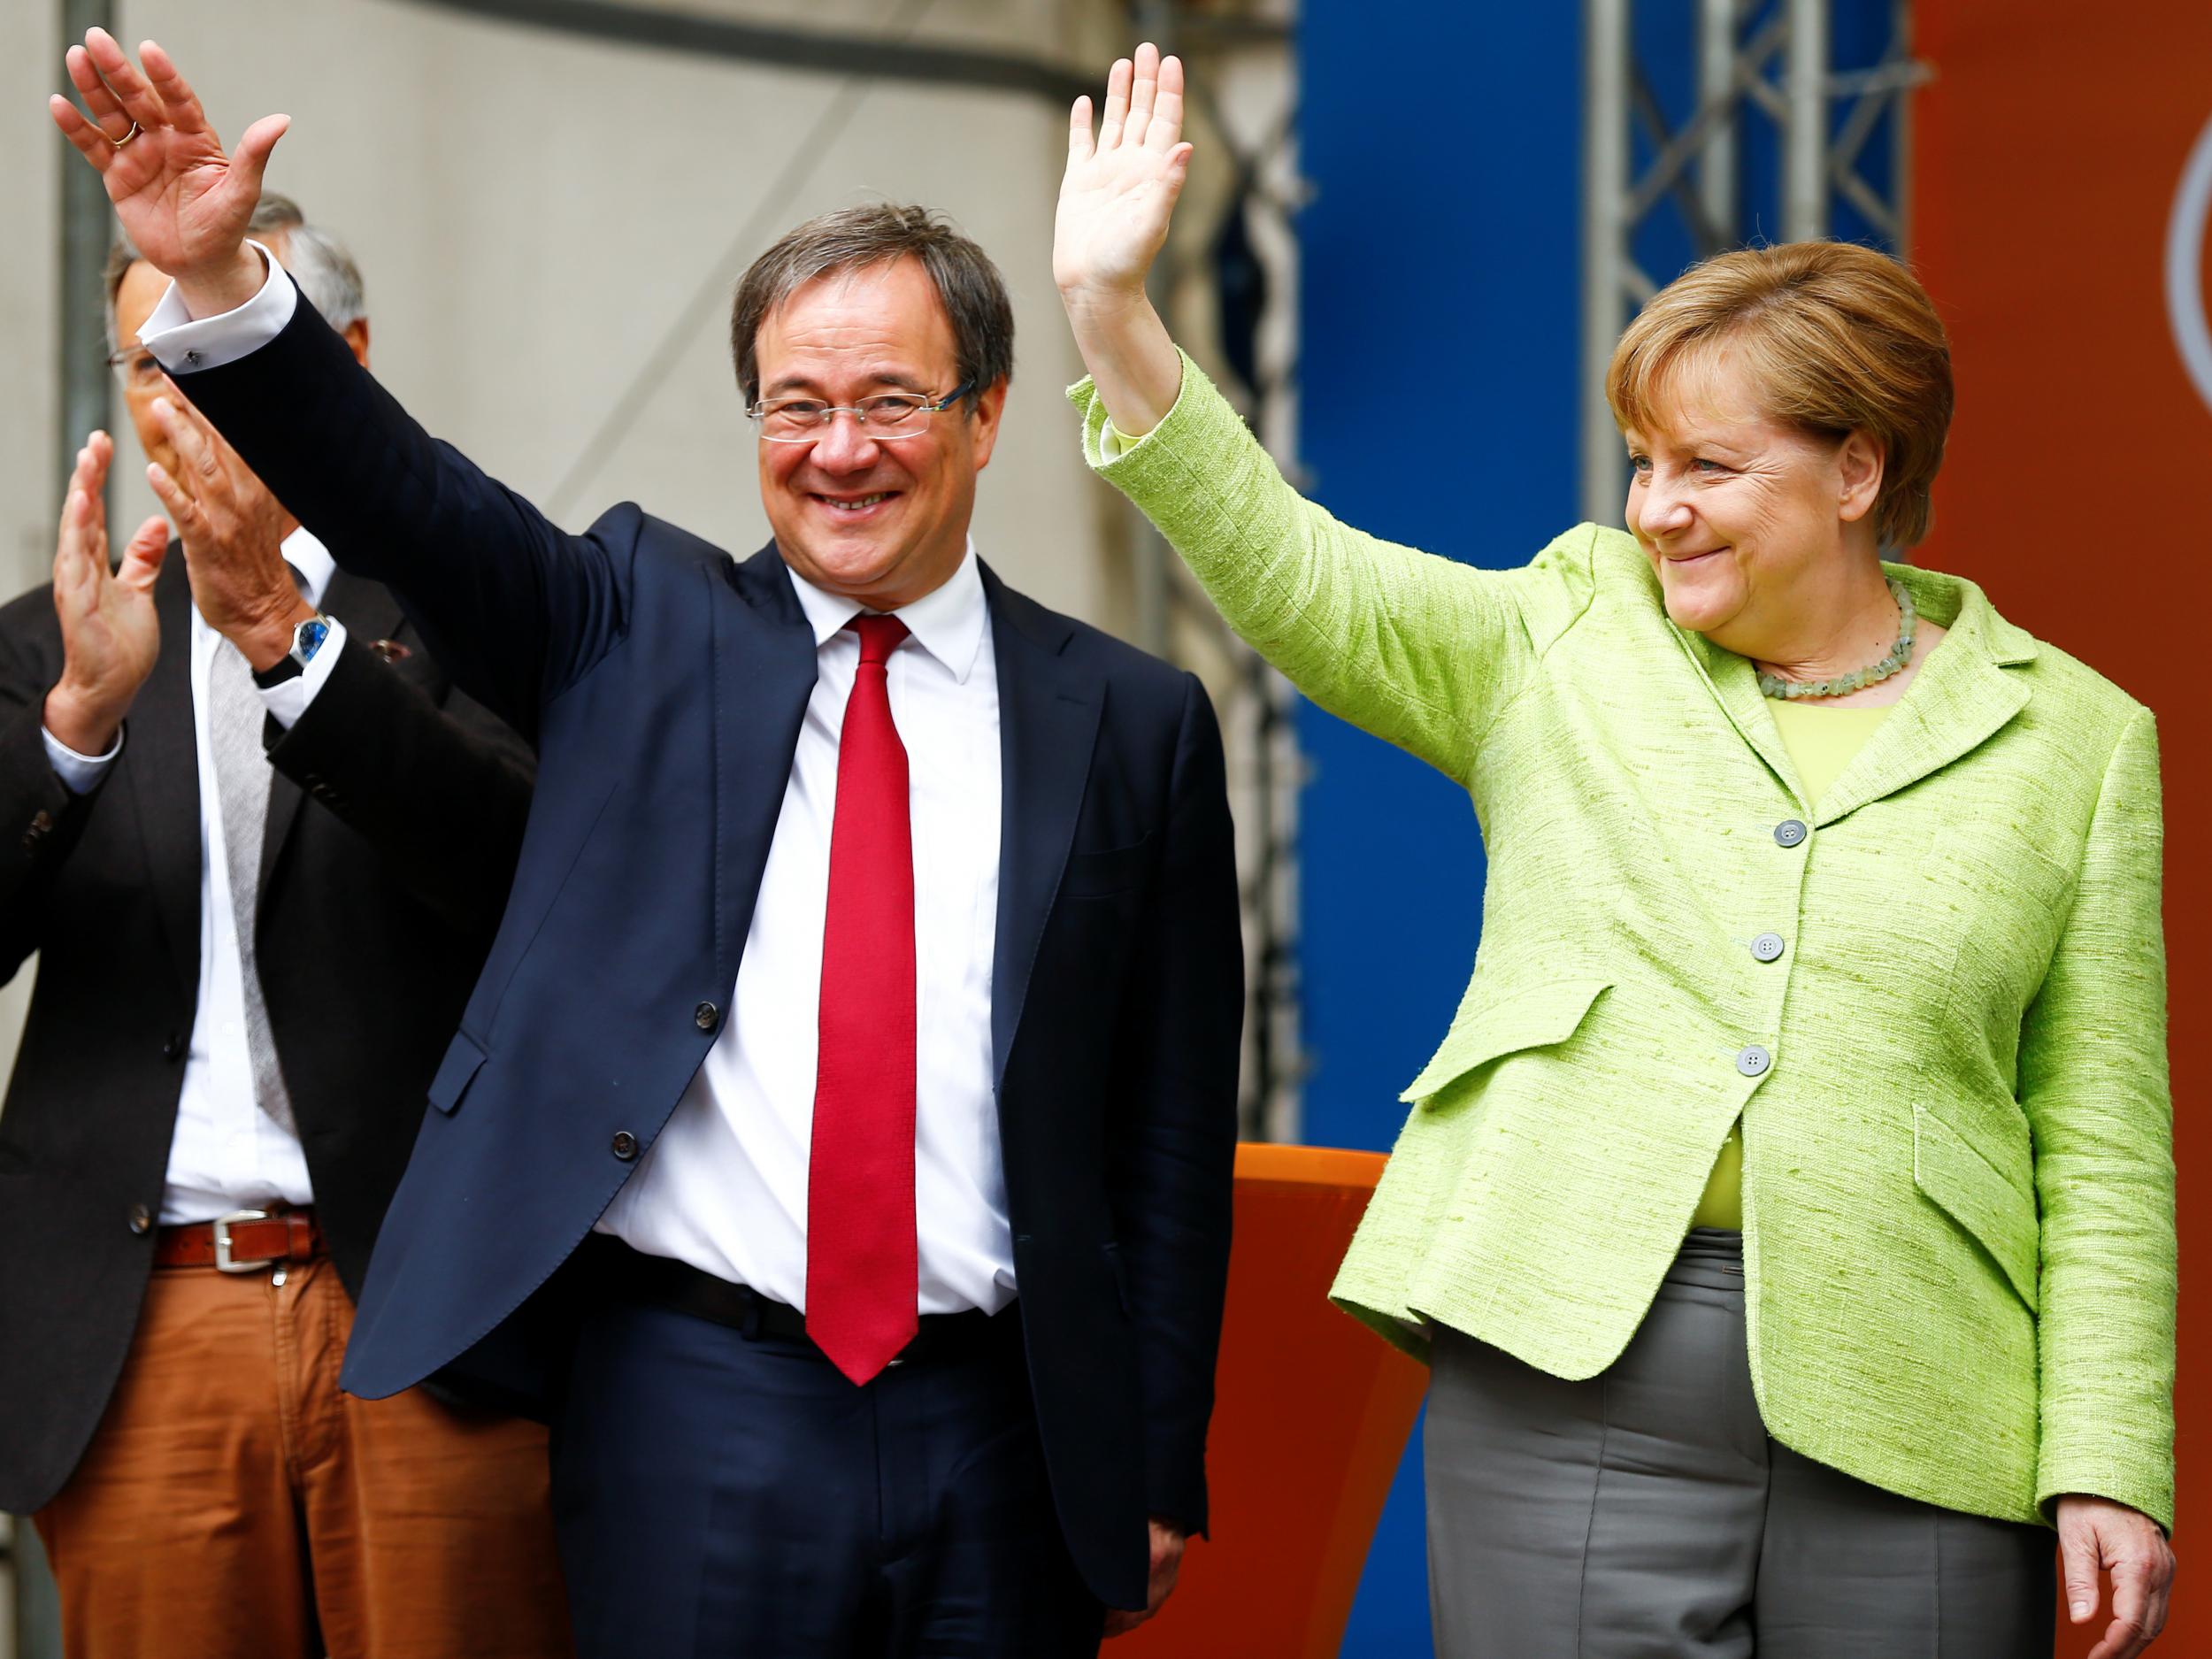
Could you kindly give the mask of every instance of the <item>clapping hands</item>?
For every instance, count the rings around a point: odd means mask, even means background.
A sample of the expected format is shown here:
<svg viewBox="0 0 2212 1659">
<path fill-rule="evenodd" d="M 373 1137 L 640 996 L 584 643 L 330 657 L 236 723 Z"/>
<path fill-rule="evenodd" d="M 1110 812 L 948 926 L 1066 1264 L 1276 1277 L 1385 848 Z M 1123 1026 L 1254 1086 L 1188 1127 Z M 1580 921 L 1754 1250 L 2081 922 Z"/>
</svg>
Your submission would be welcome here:
<svg viewBox="0 0 2212 1659">
<path fill-rule="evenodd" d="M 196 606 L 204 619 L 239 649 L 255 670 L 265 669 L 284 657 L 290 647 L 295 626 L 314 611 L 301 595 L 282 555 L 282 542 L 296 522 L 230 446 L 188 403 L 179 396 L 157 399 L 152 412 L 176 457 L 180 476 L 173 476 L 157 463 L 148 466 L 148 480 L 174 521 L 183 549 Z"/>
<path fill-rule="evenodd" d="M 111 571 L 103 488 L 114 449 L 106 433 L 95 431 L 79 452 L 64 507 L 53 572 L 53 595 L 64 643 L 65 664 L 61 678 L 46 696 L 43 718 L 47 731 L 73 750 L 89 757 L 105 754 L 158 655 L 159 632 L 152 590 L 165 553 L 169 526 L 159 517 L 150 518 L 134 533 L 118 568 Z"/>
</svg>

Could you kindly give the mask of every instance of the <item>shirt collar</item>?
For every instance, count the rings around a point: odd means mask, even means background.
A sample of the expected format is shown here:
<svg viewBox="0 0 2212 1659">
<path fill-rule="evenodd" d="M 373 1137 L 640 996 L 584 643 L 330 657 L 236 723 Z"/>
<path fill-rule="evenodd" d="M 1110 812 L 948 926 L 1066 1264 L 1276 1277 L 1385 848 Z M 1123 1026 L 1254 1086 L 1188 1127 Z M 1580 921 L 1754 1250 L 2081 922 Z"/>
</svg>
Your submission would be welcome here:
<svg viewBox="0 0 2212 1659">
<path fill-rule="evenodd" d="M 325 594 L 335 571 L 334 557 L 304 526 L 295 529 L 282 542 L 280 550 L 285 560 L 297 572 L 308 603 L 320 610 Z"/>
<path fill-rule="evenodd" d="M 965 683 L 978 658 L 988 609 L 972 536 L 960 564 L 949 580 L 928 594 L 895 611 L 917 643 L 951 672 L 957 682 Z M 836 635 L 864 607 L 847 597 L 828 593 L 799 576 L 787 563 L 785 567 L 819 648 Z"/>
</svg>

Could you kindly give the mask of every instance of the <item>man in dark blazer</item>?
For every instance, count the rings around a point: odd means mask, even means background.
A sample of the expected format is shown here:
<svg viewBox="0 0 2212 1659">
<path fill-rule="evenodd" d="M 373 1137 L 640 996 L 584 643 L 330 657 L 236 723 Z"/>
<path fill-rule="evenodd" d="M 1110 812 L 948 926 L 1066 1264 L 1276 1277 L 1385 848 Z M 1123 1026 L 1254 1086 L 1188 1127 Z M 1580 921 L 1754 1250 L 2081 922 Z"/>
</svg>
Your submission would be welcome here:
<svg viewBox="0 0 2212 1659">
<path fill-rule="evenodd" d="M 219 442 L 183 463 L 154 405 L 175 396 L 136 335 L 165 283 L 124 248 L 110 266 L 110 299 L 126 397 L 184 537 L 150 518 L 111 573 L 100 494 L 113 446 L 98 433 L 78 456 L 52 585 L 0 611 L 0 973 L 38 957 L 36 989 L 0 1122 L 0 1507 L 35 1512 L 58 1581 L 71 1655 L 498 1653 L 530 1659 L 568 1651 L 539 1425 L 409 1394 L 370 1403 L 340 1392 L 336 1361 L 372 1246 L 423 1118 L 427 1087 L 503 909 L 528 806 L 533 760 L 516 733 L 457 692 L 383 588 L 341 570 Z M 368 331 L 350 259 L 280 198 L 266 199 L 253 221 L 333 311 L 337 349 L 365 357 Z"/>
<path fill-rule="evenodd" d="M 978 475 L 992 457 L 1011 368 L 1011 310 L 982 251 L 919 209 L 859 209 L 803 225 L 757 261 L 738 290 L 732 335 L 774 544 L 744 563 L 627 504 L 572 535 L 426 434 L 353 363 L 246 234 L 243 203 L 284 123 L 265 120 L 227 158 L 173 64 L 150 44 L 141 72 L 97 32 L 71 63 L 91 119 L 57 99 L 56 122 L 96 167 L 138 244 L 176 279 L 146 337 L 188 394 L 348 568 L 388 582 L 466 690 L 534 735 L 541 771 L 512 896 L 373 1263 L 344 1380 L 373 1397 L 445 1370 L 553 1401 L 555 1495 L 580 1650 L 588 1654 L 1077 1655 L 1160 1604 L 1187 1535 L 1205 1525 L 1204 1442 L 1226 1271 L 1241 974 L 1230 826 L 1217 724 L 1197 680 L 1015 594 L 978 561 L 967 533 Z M 564 1307 L 581 1325 L 566 1345 L 544 1337 Z"/>
</svg>

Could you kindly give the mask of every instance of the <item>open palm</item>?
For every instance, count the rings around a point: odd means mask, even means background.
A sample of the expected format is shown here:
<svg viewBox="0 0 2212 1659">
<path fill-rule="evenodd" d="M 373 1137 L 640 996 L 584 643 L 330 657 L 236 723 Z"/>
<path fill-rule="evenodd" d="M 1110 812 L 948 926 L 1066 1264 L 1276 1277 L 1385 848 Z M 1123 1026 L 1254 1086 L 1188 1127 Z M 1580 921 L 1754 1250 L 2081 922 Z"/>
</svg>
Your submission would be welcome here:
<svg viewBox="0 0 2212 1659">
<path fill-rule="evenodd" d="M 110 727 L 122 717 L 155 663 L 160 645 L 152 588 L 165 553 L 169 526 L 161 517 L 150 518 L 134 533 L 118 567 L 111 571 L 103 488 L 114 449 L 107 434 L 96 431 L 79 452 L 64 508 L 53 572 L 53 595 L 64 644 L 63 702 L 79 708 L 96 727 Z M 88 752 L 97 752 L 104 742 L 95 742 Z"/>
<path fill-rule="evenodd" d="M 1064 296 L 1106 297 L 1139 291 L 1165 239 L 1173 209 L 1187 173 L 1193 146 L 1180 140 L 1184 111 L 1183 65 L 1148 43 L 1140 47 L 1133 59 L 1117 60 L 1110 72 L 1102 124 L 1094 138 L 1090 98 L 1078 98 L 1071 111 L 1069 150 L 1056 218 L 1054 274 Z"/>
<path fill-rule="evenodd" d="M 99 173 L 122 227 L 150 263 L 173 277 L 234 261 L 260 192 L 267 156 L 289 123 L 288 116 L 268 116 L 248 129 L 234 156 L 226 154 L 192 90 L 164 50 L 150 41 L 141 46 L 142 73 L 107 32 L 96 28 L 66 54 L 67 73 L 87 106 L 83 112 L 60 94 L 50 99 L 50 111 L 64 134 Z"/>
</svg>

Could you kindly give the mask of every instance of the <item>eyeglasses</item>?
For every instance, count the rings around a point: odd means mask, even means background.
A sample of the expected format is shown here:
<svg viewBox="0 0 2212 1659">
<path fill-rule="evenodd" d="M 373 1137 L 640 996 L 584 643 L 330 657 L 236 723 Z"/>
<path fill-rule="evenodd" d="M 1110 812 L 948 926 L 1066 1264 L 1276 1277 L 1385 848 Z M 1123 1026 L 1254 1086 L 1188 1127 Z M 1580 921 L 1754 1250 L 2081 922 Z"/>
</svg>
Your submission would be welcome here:
<svg viewBox="0 0 2212 1659">
<path fill-rule="evenodd" d="M 840 412 L 852 415 L 864 435 L 871 439 L 892 439 L 918 435 L 929 428 L 930 417 L 947 409 L 973 390 L 972 383 L 965 383 L 940 398 L 910 393 L 886 393 L 862 399 L 853 405 L 831 405 L 819 399 L 795 397 L 757 401 L 746 411 L 766 441 L 788 443 L 812 442 L 826 437 Z"/>
<path fill-rule="evenodd" d="M 157 388 L 165 379 L 165 372 L 157 357 L 144 347 L 131 347 L 109 353 L 105 359 L 108 365 L 119 372 L 127 385 L 134 389 L 143 390 Z"/>
</svg>

